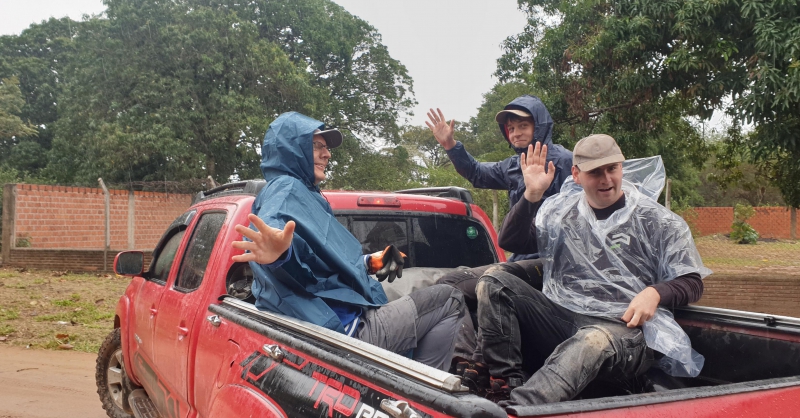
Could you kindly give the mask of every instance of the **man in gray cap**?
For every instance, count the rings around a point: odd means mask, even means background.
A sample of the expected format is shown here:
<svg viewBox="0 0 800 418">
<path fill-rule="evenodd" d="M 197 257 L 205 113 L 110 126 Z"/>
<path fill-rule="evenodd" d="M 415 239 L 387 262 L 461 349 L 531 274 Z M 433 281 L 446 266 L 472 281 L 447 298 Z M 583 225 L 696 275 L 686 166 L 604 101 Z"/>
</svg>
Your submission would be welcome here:
<svg viewBox="0 0 800 418">
<path fill-rule="evenodd" d="M 526 188 L 521 202 L 510 210 L 500 235 L 502 248 L 519 253 L 540 253 L 544 262 L 544 288 L 539 291 L 525 284 L 521 279 L 501 270 L 490 270 L 482 276 L 477 286 L 480 351 L 491 375 L 489 395 L 504 406 L 531 405 L 565 401 L 574 398 L 596 377 L 622 382 L 647 371 L 657 358 L 661 368 L 676 375 L 692 376 L 698 374 L 704 358 L 692 349 L 688 338 L 666 309 L 697 301 L 702 295 L 703 277 L 711 272 L 703 266 L 685 222 L 623 179 L 623 154 L 613 138 L 607 135 L 593 135 L 579 140 L 573 152 L 572 180 L 579 186 L 542 200 L 553 179 L 555 166 L 547 160 L 547 146 L 535 145 L 519 158 Z"/>
</svg>

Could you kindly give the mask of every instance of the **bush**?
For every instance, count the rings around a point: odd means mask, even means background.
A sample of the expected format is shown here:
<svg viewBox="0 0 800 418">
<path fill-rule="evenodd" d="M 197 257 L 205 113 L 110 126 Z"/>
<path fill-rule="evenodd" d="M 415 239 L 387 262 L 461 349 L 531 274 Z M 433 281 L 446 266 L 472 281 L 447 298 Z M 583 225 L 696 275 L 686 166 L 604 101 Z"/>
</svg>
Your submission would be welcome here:
<svg viewBox="0 0 800 418">
<path fill-rule="evenodd" d="M 753 244 L 757 242 L 759 235 L 746 221 L 755 214 L 755 209 L 749 205 L 736 204 L 734 208 L 734 221 L 732 225 L 732 230 L 730 236 L 731 239 L 740 244 Z"/>
</svg>

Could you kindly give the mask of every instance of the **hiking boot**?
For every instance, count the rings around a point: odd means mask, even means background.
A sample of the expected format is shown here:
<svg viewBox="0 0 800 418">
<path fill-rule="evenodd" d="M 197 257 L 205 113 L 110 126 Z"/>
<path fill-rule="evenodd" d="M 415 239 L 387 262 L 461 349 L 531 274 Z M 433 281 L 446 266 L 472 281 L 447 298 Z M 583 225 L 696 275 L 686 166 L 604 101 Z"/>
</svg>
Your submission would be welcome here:
<svg viewBox="0 0 800 418">
<path fill-rule="evenodd" d="M 465 371 L 468 369 L 473 369 L 475 365 L 467 361 L 459 361 L 461 362 L 457 362 L 455 366 L 455 370 L 454 374 L 458 376 L 463 376 Z"/>
<path fill-rule="evenodd" d="M 520 386 L 525 382 L 520 378 L 508 378 L 508 380 L 500 378 L 490 377 L 489 388 L 486 394 L 486 398 L 496 403 L 510 399 L 510 394 L 512 390 Z"/>
<path fill-rule="evenodd" d="M 462 376 L 462 383 L 468 387 L 471 393 L 481 396 L 484 396 L 490 385 L 490 376 L 487 368 L 484 366 L 473 364 L 471 368 L 465 369 Z"/>
</svg>

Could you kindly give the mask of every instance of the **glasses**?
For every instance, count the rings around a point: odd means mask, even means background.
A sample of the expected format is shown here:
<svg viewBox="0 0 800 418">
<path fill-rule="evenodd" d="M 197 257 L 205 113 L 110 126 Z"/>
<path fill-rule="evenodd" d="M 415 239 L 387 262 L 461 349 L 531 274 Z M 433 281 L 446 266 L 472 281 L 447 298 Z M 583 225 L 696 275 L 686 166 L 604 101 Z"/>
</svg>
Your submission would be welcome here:
<svg viewBox="0 0 800 418">
<path fill-rule="evenodd" d="M 319 142 L 313 142 L 313 149 L 316 151 L 326 150 L 330 151 L 330 149 L 327 144 Z"/>
</svg>

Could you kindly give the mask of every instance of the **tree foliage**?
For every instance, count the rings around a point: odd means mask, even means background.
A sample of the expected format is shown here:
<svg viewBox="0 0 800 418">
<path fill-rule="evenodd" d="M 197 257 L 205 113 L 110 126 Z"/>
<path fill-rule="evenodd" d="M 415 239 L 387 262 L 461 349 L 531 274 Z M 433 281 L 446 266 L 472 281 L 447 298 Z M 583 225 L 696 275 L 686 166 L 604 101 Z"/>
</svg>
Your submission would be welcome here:
<svg viewBox="0 0 800 418">
<path fill-rule="evenodd" d="M 27 176 L 36 176 L 47 164 L 47 153 L 50 149 L 55 132 L 54 126 L 58 116 L 57 107 L 65 81 L 64 71 L 73 52 L 73 38 L 77 32 L 80 24 L 68 18 L 56 19 L 52 18 L 39 24 L 33 24 L 18 36 L 0 36 L 0 78 L 11 77 L 18 79 L 23 104 L 20 108 L 19 117 L 38 129 L 33 133 L 25 133 L 18 135 L 12 140 L 5 138 L 0 150 L 0 160 Z"/>
<path fill-rule="evenodd" d="M 521 0 L 521 7 L 528 13 L 529 23 L 524 32 L 505 41 L 506 54 L 497 62 L 500 80 L 521 80 L 538 91 L 548 91 L 554 119 L 583 129 L 588 125 L 607 123 L 604 129 L 620 128 L 624 132 L 646 138 L 675 127 L 676 117 L 693 116 L 709 118 L 714 109 L 723 109 L 738 119 L 756 125 L 756 136 L 750 145 L 757 160 L 797 161 L 800 157 L 800 65 L 798 61 L 800 50 L 800 9 L 798 1 L 722 0 L 641 0 L 601 1 Z M 794 172 L 791 165 L 779 164 L 780 172 L 787 175 Z M 798 194 L 782 187 L 786 197 Z M 694 141 L 690 146 L 701 150 Z"/>
<path fill-rule="evenodd" d="M 93 184 L 99 176 L 112 183 L 185 180 L 210 176 L 219 183 L 235 175 L 241 178 L 259 177 L 260 145 L 268 124 L 281 113 L 295 109 L 359 137 L 378 137 L 396 142 L 399 136 L 398 115 L 414 105 L 411 80 L 404 66 L 389 55 L 376 30 L 329 0 L 272 1 L 260 0 L 245 3 L 222 0 L 157 1 L 153 0 L 107 0 L 105 15 L 77 23 L 65 18 L 33 25 L 19 36 L 0 37 L 0 76 L 19 75 L 26 101 L 22 113 L 46 132 L 37 147 L 21 139 L 12 144 L 12 151 L 26 157 L 37 156 L 40 160 L 27 162 L 45 177 L 63 184 Z M 344 160 L 337 165 L 342 169 L 348 164 Z"/>
</svg>

